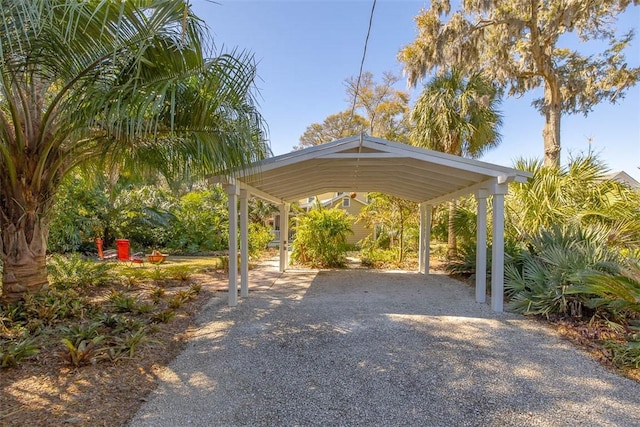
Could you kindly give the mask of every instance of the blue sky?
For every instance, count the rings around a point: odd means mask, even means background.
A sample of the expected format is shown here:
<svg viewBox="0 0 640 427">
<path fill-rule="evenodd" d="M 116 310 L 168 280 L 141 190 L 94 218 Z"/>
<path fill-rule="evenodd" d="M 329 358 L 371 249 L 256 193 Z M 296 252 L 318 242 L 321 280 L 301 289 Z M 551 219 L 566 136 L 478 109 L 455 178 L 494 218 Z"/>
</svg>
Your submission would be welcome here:
<svg viewBox="0 0 640 427">
<path fill-rule="evenodd" d="M 252 52 L 258 62 L 260 109 L 268 125 L 272 149 L 275 155 L 289 152 L 309 125 L 347 108 L 344 79 L 358 74 L 372 4 L 372 0 L 326 0 L 322 1 L 304 0 L 219 0 L 215 3 L 203 0 L 192 0 L 194 11 L 209 25 L 219 50 L 241 49 Z M 636 86 L 627 92 L 625 99 L 614 105 L 602 103 L 588 116 L 564 116 L 561 130 L 563 164 L 571 154 L 578 154 L 591 148 L 615 171 L 624 170 L 640 181 L 640 86 Z M 376 7 L 364 68 L 379 80 L 385 70 L 401 75 L 402 66 L 396 59 L 398 51 L 415 38 L 416 28 L 413 19 L 428 2 L 403 0 L 378 0 Z M 543 158 L 542 132 L 543 118 L 530 104 L 534 94 L 529 94 L 521 98 L 506 98 L 501 107 L 504 117 L 502 145 L 484 155 L 482 160 L 508 166 L 517 158 Z M 640 21 L 640 7 L 631 7 L 617 22 L 620 29 L 637 28 Z M 632 48 L 627 52 L 627 60 L 633 65 L 640 65 L 640 34 L 636 34 Z M 417 98 L 421 89 L 420 85 L 410 92 L 413 100 Z M 404 78 L 398 85 L 398 89 L 407 89 Z"/>
</svg>

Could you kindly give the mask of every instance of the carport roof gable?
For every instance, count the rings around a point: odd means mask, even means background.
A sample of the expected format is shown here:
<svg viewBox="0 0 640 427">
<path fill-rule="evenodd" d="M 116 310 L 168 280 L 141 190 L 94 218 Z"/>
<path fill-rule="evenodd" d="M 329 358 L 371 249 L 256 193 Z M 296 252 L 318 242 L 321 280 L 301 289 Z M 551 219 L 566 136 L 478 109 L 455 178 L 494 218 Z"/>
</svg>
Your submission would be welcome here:
<svg viewBox="0 0 640 427">
<path fill-rule="evenodd" d="M 449 195 L 453 197 L 489 186 L 491 182 L 525 181 L 531 174 L 519 170 L 430 150 L 363 135 L 347 138 L 266 159 L 254 164 L 247 170 L 236 174 L 235 178 L 243 185 L 283 201 L 294 201 L 309 195 L 320 188 L 324 189 L 385 192 L 414 201 L 425 202 L 444 199 Z"/>
</svg>

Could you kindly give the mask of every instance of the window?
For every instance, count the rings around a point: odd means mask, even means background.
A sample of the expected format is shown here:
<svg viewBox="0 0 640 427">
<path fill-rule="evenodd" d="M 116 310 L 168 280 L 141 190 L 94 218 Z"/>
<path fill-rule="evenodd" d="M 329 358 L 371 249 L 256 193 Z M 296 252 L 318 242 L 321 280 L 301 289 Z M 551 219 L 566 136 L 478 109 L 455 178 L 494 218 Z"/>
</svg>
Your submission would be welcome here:
<svg viewBox="0 0 640 427">
<path fill-rule="evenodd" d="M 307 203 L 311 203 L 315 201 L 315 196 L 310 196 L 312 197 L 308 197 L 307 201 L 309 202 Z"/>
<path fill-rule="evenodd" d="M 348 197 L 344 197 L 342 201 L 342 207 L 349 207 L 350 205 L 350 198 Z"/>
</svg>

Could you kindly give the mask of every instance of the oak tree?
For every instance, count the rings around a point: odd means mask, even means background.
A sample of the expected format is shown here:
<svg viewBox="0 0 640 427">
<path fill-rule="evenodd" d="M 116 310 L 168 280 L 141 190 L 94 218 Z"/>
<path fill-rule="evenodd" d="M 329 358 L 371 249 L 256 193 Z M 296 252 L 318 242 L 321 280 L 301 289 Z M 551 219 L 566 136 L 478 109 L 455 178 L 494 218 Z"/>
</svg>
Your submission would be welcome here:
<svg viewBox="0 0 640 427">
<path fill-rule="evenodd" d="M 589 113 L 595 105 L 605 100 L 614 102 L 624 96 L 625 90 L 634 85 L 640 76 L 640 68 L 627 65 L 624 51 L 633 39 L 633 30 L 621 35 L 616 34 L 616 17 L 632 3 L 637 6 L 639 0 L 510 0 L 506 1 L 464 0 L 460 9 L 452 12 L 450 0 L 433 0 L 429 8 L 421 12 L 416 18 L 418 34 L 415 40 L 399 52 L 399 59 L 404 63 L 409 83 L 413 85 L 428 73 L 456 67 L 466 73 L 481 71 L 488 77 L 507 89 L 509 95 L 521 95 L 535 88 L 543 87 L 543 97 L 534 101 L 534 105 L 544 117 L 544 163 L 556 167 L 560 162 L 560 126 L 562 114 Z M 599 54 L 584 54 L 567 46 L 574 38 L 581 42 L 596 41 L 607 45 Z"/>
</svg>

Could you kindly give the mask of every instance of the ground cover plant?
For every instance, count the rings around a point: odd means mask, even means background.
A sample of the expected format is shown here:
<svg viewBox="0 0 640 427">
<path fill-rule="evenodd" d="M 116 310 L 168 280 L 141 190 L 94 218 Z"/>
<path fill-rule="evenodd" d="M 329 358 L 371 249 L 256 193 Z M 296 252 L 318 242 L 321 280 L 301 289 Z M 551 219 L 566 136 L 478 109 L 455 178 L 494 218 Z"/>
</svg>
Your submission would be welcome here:
<svg viewBox="0 0 640 427">
<path fill-rule="evenodd" d="M 126 263 L 96 261 L 76 255 L 65 256 L 55 255 L 49 261 L 50 287 L 47 291 L 28 295 L 20 303 L 0 305 L 0 425 L 23 425 L 26 418 L 36 425 L 82 424 L 107 425 L 123 424 L 142 399 L 154 386 L 154 371 L 171 360 L 179 351 L 192 318 L 199 306 L 213 296 L 213 289 L 207 284 L 214 280 L 224 281 L 225 274 L 219 268 L 221 260 L 213 258 L 173 258 L 161 265 L 132 266 Z"/>
</svg>

